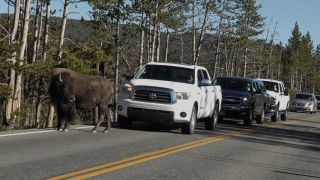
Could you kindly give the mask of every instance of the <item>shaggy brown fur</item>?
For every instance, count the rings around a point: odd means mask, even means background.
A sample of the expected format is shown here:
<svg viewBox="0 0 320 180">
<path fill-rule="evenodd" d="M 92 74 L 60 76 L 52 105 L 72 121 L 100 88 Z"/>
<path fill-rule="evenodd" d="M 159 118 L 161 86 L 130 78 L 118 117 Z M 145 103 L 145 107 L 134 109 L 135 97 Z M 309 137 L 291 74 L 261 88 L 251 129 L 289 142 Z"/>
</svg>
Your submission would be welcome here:
<svg viewBox="0 0 320 180">
<path fill-rule="evenodd" d="M 67 69 L 61 68 L 55 68 L 52 73 L 52 79 L 50 83 L 49 89 L 49 93 L 51 97 L 52 102 L 55 106 L 57 110 L 58 119 L 57 128 L 59 131 L 62 125 L 62 120 L 65 120 L 65 124 L 64 129 L 66 132 L 68 129 L 68 122 L 73 121 L 77 116 L 77 110 L 92 110 L 96 107 L 98 107 L 98 121 L 96 120 L 97 124 L 95 126 L 92 131 L 95 132 L 104 118 L 108 111 L 107 117 L 108 121 L 105 132 L 110 130 L 111 122 L 111 108 L 113 93 L 113 85 L 110 79 L 105 79 L 101 77 L 97 76 L 92 76 L 84 75 L 80 73 Z"/>
</svg>

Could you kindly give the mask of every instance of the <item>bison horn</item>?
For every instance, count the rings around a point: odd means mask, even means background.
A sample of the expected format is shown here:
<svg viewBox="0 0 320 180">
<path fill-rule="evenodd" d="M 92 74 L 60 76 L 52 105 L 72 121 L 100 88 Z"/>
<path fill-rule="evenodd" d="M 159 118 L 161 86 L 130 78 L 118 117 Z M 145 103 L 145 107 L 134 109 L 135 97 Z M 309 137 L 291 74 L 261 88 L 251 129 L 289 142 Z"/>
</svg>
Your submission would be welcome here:
<svg viewBox="0 0 320 180">
<path fill-rule="evenodd" d="M 63 82 L 61 72 L 59 75 L 59 81 L 62 83 Z"/>
</svg>

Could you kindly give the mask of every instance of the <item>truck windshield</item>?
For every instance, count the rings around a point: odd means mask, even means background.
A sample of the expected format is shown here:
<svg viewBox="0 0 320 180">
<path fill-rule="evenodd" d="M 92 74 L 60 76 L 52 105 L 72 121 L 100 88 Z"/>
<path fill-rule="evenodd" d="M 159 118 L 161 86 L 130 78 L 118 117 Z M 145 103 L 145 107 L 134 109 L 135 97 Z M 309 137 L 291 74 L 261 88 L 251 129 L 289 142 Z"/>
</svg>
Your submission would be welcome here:
<svg viewBox="0 0 320 180">
<path fill-rule="evenodd" d="M 266 88 L 266 90 L 270 91 L 279 92 L 278 84 L 274 82 L 267 81 L 263 81 L 264 84 Z"/>
<path fill-rule="evenodd" d="M 250 91 L 250 82 L 240 79 L 224 78 L 217 78 L 216 83 L 218 85 L 220 85 L 223 90 L 228 90 L 245 91 Z"/>
<path fill-rule="evenodd" d="M 296 95 L 295 99 L 299 99 L 308 100 L 312 100 L 312 96 L 307 94 L 296 94 Z"/>
<path fill-rule="evenodd" d="M 158 65 L 145 65 L 144 68 L 139 71 L 135 78 L 138 79 L 152 79 L 157 80 L 172 81 L 176 82 L 194 84 L 194 69 L 185 68 L 172 66 Z"/>
</svg>

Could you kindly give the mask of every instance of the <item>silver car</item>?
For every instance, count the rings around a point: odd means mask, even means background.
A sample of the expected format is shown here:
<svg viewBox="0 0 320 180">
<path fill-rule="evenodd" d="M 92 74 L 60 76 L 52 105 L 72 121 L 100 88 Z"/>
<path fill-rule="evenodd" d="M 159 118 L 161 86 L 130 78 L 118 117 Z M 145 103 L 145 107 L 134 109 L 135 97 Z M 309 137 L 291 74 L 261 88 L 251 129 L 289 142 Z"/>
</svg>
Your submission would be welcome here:
<svg viewBox="0 0 320 180">
<path fill-rule="evenodd" d="M 308 112 L 312 113 L 316 113 L 317 111 L 317 100 L 314 94 L 312 93 L 297 93 L 290 106 L 290 110 L 295 112 L 298 111 Z"/>
</svg>

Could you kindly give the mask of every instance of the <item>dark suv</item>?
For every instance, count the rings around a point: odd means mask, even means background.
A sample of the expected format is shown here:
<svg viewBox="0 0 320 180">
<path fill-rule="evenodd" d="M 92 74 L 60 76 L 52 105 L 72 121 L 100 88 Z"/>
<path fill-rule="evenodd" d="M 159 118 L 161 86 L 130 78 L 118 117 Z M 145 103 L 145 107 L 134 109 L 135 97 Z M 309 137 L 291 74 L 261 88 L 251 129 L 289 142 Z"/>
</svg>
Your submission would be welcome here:
<svg viewBox="0 0 320 180">
<path fill-rule="evenodd" d="M 220 85 L 222 90 L 222 98 L 223 96 L 222 105 L 219 120 L 222 121 L 224 117 L 239 118 L 243 118 L 245 126 L 251 126 L 254 117 L 258 125 L 264 122 L 265 111 L 269 100 L 263 82 L 260 80 L 246 78 L 232 77 L 219 77 L 215 79 L 215 84 Z"/>
</svg>

